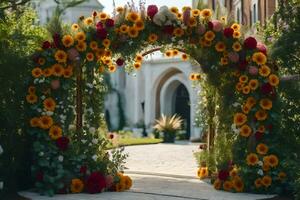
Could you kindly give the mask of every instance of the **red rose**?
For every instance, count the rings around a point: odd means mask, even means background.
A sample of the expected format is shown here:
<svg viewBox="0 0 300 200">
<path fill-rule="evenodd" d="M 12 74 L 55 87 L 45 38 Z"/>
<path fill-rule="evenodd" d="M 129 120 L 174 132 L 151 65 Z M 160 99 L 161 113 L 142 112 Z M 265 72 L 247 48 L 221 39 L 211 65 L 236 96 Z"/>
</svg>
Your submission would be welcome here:
<svg viewBox="0 0 300 200">
<path fill-rule="evenodd" d="M 97 193 L 99 193 L 103 191 L 103 190 L 106 186 L 106 179 L 104 175 L 99 172 L 94 172 L 87 178 L 86 185 L 87 191 L 92 194 Z"/>
<path fill-rule="evenodd" d="M 268 83 L 264 83 L 261 87 L 261 93 L 265 95 L 267 95 L 273 92 L 273 87 Z"/>
<path fill-rule="evenodd" d="M 96 25 L 96 29 L 98 30 L 99 29 L 103 29 L 103 23 L 102 22 L 98 22 Z"/>
<path fill-rule="evenodd" d="M 56 144 L 58 148 L 62 151 L 66 151 L 68 147 L 69 143 L 69 139 L 67 137 L 63 136 L 56 140 Z"/>
<path fill-rule="evenodd" d="M 109 28 L 114 26 L 114 20 L 112 19 L 107 19 L 105 23 L 106 27 L 108 27 Z"/>
<path fill-rule="evenodd" d="M 245 71 L 247 67 L 248 63 L 246 60 L 243 60 L 239 62 L 238 69 L 241 71 Z"/>
<path fill-rule="evenodd" d="M 223 32 L 224 36 L 228 38 L 231 38 L 233 36 L 234 30 L 231 28 L 225 28 Z"/>
<path fill-rule="evenodd" d="M 244 47 L 248 49 L 256 49 L 257 45 L 257 42 L 255 38 L 253 37 L 249 37 L 245 39 L 244 43 Z"/>
<path fill-rule="evenodd" d="M 121 58 L 118 58 L 116 62 L 117 65 L 119 66 L 123 66 L 124 62 L 125 61 Z"/>
<path fill-rule="evenodd" d="M 61 39 L 60 34 L 56 33 L 53 35 L 53 45 L 55 48 L 59 48 L 61 45 Z"/>
<path fill-rule="evenodd" d="M 81 166 L 80 171 L 81 174 L 86 174 L 87 170 L 87 166 L 85 165 L 83 166 Z"/>
<path fill-rule="evenodd" d="M 44 41 L 42 47 L 43 49 L 47 49 L 51 47 L 51 43 L 48 41 Z"/>
<path fill-rule="evenodd" d="M 229 176 L 229 172 L 226 170 L 220 170 L 218 174 L 218 178 L 223 181 L 227 180 L 228 176 Z"/>
<path fill-rule="evenodd" d="M 158 11 L 158 7 L 155 5 L 149 5 L 147 9 L 147 14 L 152 20 L 153 18 Z"/>
<path fill-rule="evenodd" d="M 260 140 L 262 137 L 263 135 L 264 134 L 258 131 L 255 133 L 255 135 L 256 141 Z"/>
<path fill-rule="evenodd" d="M 266 55 L 267 55 L 267 47 L 262 43 L 258 42 L 257 44 L 257 48 L 258 50 Z"/>
<path fill-rule="evenodd" d="M 44 176 L 43 172 L 39 171 L 39 173 L 38 171 L 36 175 L 36 179 L 38 182 L 42 182 L 44 177 Z"/>
<path fill-rule="evenodd" d="M 96 34 L 97 38 L 102 39 L 102 40 L 106 38 L 107 37 L 107 33 L 106 29 L 102 28 L 98 29 L 97 28 L 97 33 Z"/>
<path fill-rule="evenodd" d="M 166 25 L 168 26 L 164 26 L 163 31 L 165 33 L 169 35 L 172 35 L 174 30 L 174 27 L 170 25 Z"/>
</svg>

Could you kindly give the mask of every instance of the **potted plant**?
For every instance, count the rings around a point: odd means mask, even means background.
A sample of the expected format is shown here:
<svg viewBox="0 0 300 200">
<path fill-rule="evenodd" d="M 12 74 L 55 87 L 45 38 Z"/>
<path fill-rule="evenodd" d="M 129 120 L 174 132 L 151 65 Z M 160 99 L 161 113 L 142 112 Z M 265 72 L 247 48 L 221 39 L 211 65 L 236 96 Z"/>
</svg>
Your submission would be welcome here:
<svg viewBox="0 0 300 200">
<path fill-rule="evenodd" d="M 163 142 L 166 143 L 173 143 L 175 142 L 176 132 L 177 131 L 181 129 L 182 121 L 181 117 L 176 115 L 176 114 L 172 116 L 166 116 L 162 114 L 161 118 L 157 120 L 156 119 L 156 124 L 154 125 L 154 129 L 158 130 L 159 132 L 163 134 Z"/>
</svg>

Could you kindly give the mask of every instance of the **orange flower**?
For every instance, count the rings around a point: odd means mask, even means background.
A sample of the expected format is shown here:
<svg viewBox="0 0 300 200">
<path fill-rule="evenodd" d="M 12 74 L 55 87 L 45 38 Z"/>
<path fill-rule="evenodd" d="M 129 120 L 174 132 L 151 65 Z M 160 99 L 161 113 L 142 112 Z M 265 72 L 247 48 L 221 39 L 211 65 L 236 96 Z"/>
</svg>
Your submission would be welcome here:
<svg viewBox="0 0 300 200">
<path fill-rule="evenodd" d="M 72 179 L 71 184 L 71 188 L 70 188 L 72 193 L 79 193 L 83 191 L 84 187 L 84 186 L 83 182 L 79 179 Z"/>
<path fill-rule="evenodd" d="M 233 38 L 237 39 L 241 37 L 241 33 L 238 31 L 234 31 L 233 36 Z"/>
<path fill-rule="evenodd" d="M 40 119 L 40 127 L 43 129 L 49 129 L 53 124 L 53 119 L 49 116 L 41 116 Z"/>
<path fill-rule="evenodd" d="M 242 109 L 243 113 L 248 114 L 249 113 L 251 109 L 249 105 L 248 104 L 244 104 L 246 105 L 243 105 Z"/>
<path fill-rule="evenodd" d="M 179 53 L 179 51 L 175 49 L 173 51 L 172 49 L 172 54 L 173 56 L 177 56 Z"/>
<path fill-rule="evenodd" d="M 222 42 L 218 42 L 215 46 L 216 51 L 219 52 L 224 52 L 226 48 L 225 44 Z"/>
<path fill-rule="evenodd" d="M 93 61 L 94 59 L 94 54 L 92 52 L 88 52 L 86 55 L 86 59 L 89 61 Z"/>
<path fill-rule="evenodd" d="M 140 19 L 136 21 L 134 25 L 137 30 L 140 31 L 144 29 L 144 24 L 143 20 Z"/>
<path fill-rule="evenodd" d="M 236 90 L 238 91 L 242 91 L 244 84 L 240 82 L 236 84 Z"/>
<path fill-rule="evenodd" d="M 99 66 L 99 68 L 98 69 L 100 73 L 106 72 L 105 71 L 105 67 L 103 66 Z"/>
<path fill-rule="evenodd" d="M 33 86 L 30 86 L 28 89 L 28 93 L 31 94 L 35 94 L 36 90 L 37 89 Z"/>
<path fill-rule="evenodd" d="M 126 33 L 128 32 L 129 28 L 127 25 L 121 25 L 120 30 L 120 32 L 125 34 Z"/>
<path fill-rule="evenodd" d="M 38 98 L 35 94 L 30 94 L 26 96 L 26 99 L 29 104 L 33 104 L 37 102 Z"/>
<path fill-rule="evenodd" d="M 264 77 L 270 76 L 269 75 L 271 71 L 271 70 L 268 66 L 264 65 L 262 65 L 259 69 L 259 74 Z"/>
<path fill-rule="evenodd" d="M 248 81 L 248 76 L 244 75 L 242 75 L 241 77 L 240 75 L 239 81 L 242 83 L 247 83 Z"/>
<path fill-rule="evenodd" d="M 135 62 L 134 64 L 134 68 L 137 70 L 139 70 L 141 67 L 141 63 L 139 62 Z"/>
<path fill-rule="evenodd" d="M 37 67 L 33 69 L 32 72 L 32 76 L 36 78 L 38 78 L 42 75 L 42 71 L 41 68 Z"/>
<path fill-rule="evenodd" d="M 91 46 L 89 47 L 93 50 L 97 50 L 98 48 L 98 43 L 95 41 L 91 41 L 89 46 Z"/>
<path fill-rule="evenodd" d="M 256 119 L 259 121 L 263 121 L 267 119 L 268 115 L 268 114 L 265 110 L 259 109 L 261 110 L 258 110 L 255 114 Z"/>
<path fill-rule="evenodd" d="M 184 53 L 181 55 L 181 59 L 184 61 L 188 60 L 188 55 Z"/>
<path fill-rule="evenodd" d="M 253 153 L 249 153 L 251 154 L 248 154 L 246 160 L 248 165 L 252 165 L 253 166 L 257 164 L 259 160 L 257 154 Z"/>
<path fill-rule="evenodd" d="M 67 60 L 67 53 L 65 51 L 61 50 L 57 50 L 55 54 L 55 58 L 57 62 L 58 61 L 60 63 L 65 63 Z"/>
<path fill-rule="evenodd" d="M 198 172 L 198 176 L 200 179 L 204 179 L 208 177 L 209 174 L 208 167 L 202 167 L 200 168 L 199 168 Z"/>
<path fill-rule="evenodd" d="M 251 81 L 250 79 L 248 86 L 249 84 L 250 89 L 254 91 L 255 90 L 258 88 L 259 84 L 258 80 L 256 79 L 252 79 Z"/>
<path fill-rule="evenodd" d="M 109 72 L 113 73 L 114 72 L 115 72 L 117 68 L 116 67 L 115 65 L 110 65 L 108 68 Z"/>
<path fill-rule="evenodd" d="M 245 124 L 246 125 L 243 125 L 240 129 L 240 135 L 244 137 L 249 137 L 251 135 L 252 131 L 253 130 L 249 127 L 251 126 L 249 126 Z"/>
<path fill-rule="evenodd" d="M 58 76 L 59 77 L 63 75 L 64 69 L 62 65 L 58 64 L 54 64 L 52 67 L 52 72 L 54 76 Z"/>
<path fill-rule="evenodd" d="M 177 14 L 179 11 L 177 7 L 171 7 L 170 10 L 172 13 Z"/>
<path fill-rule="evenodd" d="M 225 191 L 231 191 L 233 187 L 233 185 L 231 181 L 226 181 L 223 183 L 223 187 Z"/>
<path fill-rule="evenodd" d="M 262 99 L 261 98 L 259 105 L 260 103 L 260 107 L 265 110 L 270 110 L 272 107 L 272 101 L 270 99 L 266 98 Z"/>
<path fill-rule="evenodd" d="M 242 50 L 242 47 L 240 43 L 239 42 L 235 42 L 232 46 L 232 49 L 236 52 L 240 52 L 238 51 Z"/>
<path fill-rule="evenodd" d="M 51 139 L 56 140 L 60 138 L 61 136 L 62 138 L 62 130 L 59 126 L 55 125 L 51 126 L 51 127 L 49 131 L 49 135 Z"/>
<path fill-rule="evenodd" d="M 268 165 L 269 163 L 270 167 L 276 167 L 278 165 L 279 161 L 277 157 L 278 156 L 271 154 L 273 155 L 269 155 L 267 159 L 268 161 Z"/>
<path fill-rule="evenodd" d="M 108 15 L 106 13 L 102 12 L 101 11 L 98 15 L 100 20 L 103 21 L 107 19 L 108 17 Z"/>
<path fill-rule="evenodd" d="M 122 13 L 124 10 L 124 8 L 122 7 L 117 7 L 116 11 L 119 13 Z"/>
<path fill-rule="evenodd" d="M 135 62 L 140 62 L 140 64 L 143 60 L 143 56 L 141 54 L 137 54 L 135 58 Z"/>
<path fill-rule="evenodd" d="M 256 103 L 256 99 L 253 97 L 248 97 L 246 101 L 246 104 L 250 106 L 251 107 L 253 107 Z"/>
<path fill-rule="evenodd" d="M 75 35 L 75 39 L 78 41 L 85 41 L 86 40 L 86 36 L 84 32 L 79 32 Z"/>
<path fill-rule="evenodd" d="M 235 168 L 233 168 L 230 172 L 230 176 L 233 177 L 239 176 L 238 175 L 238 170 Z"/>
<path fill-rule="evenodd" d="M 266 63 L 267 59 L 267 57 L 265 56 L 266 55 L 260 52 L 257 52 L 253 54 L 252 57 L 253 62 L 255 62 L 259 65 L 264 65 Z"/>
<path fill-rule="evenodd" d="M 73 74 L 73 67 L 72 66 L 68 66 L 68 67 L 64 69 L 64 73 L 63 74 L 64 78 L 70 78 Z"/>
<path fill-rule="evenodd" d="M 274 86 L 278 86 L 279 82 L 279 80 L 278 76 L 277 76 L 273 74 L 272 73 L 269 77 L 269 81 L 270 85 Z"/>
<path fill-rule="evenodd" d="M 177 37 L 182 37 L 184 34 L 184 30 L 180 28 L 175 28 L 173 32 L 173 34 Z"/>
<path fill-rule="evenodd" d="M 190 17 L 189 21 L 188 22 L 189 27 L 196 27 L 197 25 L 197 21 L 195 17 Z"/>
<path fill-rule="evenodd" d="M 87 46 L 86 42 L 82 41 L 79 41 L 77 45 L 76 44 L 76 49 L 80 52 L 82 52 L 86 50 Z"/>
<path fill-rule="evenodd" d="M 79 25 L 75 23 L 75 24 L 72 25 L 71 28 L 73 31 L 77 31 L 79 29 Z"/>
<path fill-rule="evenodd" d="M 192 12 L 192 14 L 194 17 L 198 17 L 201 13 L 202 12 L 198 9 L 193 9 Z"/>
<path fill-rule="evenodd" d="M 62 42 L 65 47 L 70 47 L 74 44 L 74 40 L 72 36 L 70 35 L 66 35 L 62 38 Z"/>
<path fill-rule="evenodd" d="M 209 41 L 213 41 L 215 37 L 215 33 L 212 31 L 207 31 L 204 36 L 205 40 Z"/>
<path fill-rule="evenodd" d="M 156 34 L 153 33 L 149 35 L 148 40 L 150 43 L 153 43 L 157 41 L 158 37 Z"/>
<path fill-rule="evenodd" d="M 257 145 L 256 149 L 257 153 L 261 154 L 262 155 L 266 155 L 268 151 L 269 147 L 268 149 L 268 146 L 262 143 L 261 143 Z"/>
<path fill-rule="evenodd" d="M 216 179 L 214 182 L 214 187 L 216 190 L 220 190 L 222 185 L 222 183 L 220 179 Z"/>
<path fill-rule="evenodd" d="M 54 99 L 49 97 L 50 98 L 46 98 L 43 102 L 44 108 L 48 111 L 54 111 L 56 106 L 56 101 L 55 103 Z"/>
<path fill-rule="evenodd" d="M 38 61 L 39 65 L 44 65 L 46 61 L 44 58 L 39 58 Z"/>
<path fill-rule="evenodd" d="M 31 119 L 30 122 L 31 127 L 39 127 L 40 125 L 40 119 L 37 117 L 35 117 Z"/>
<path fill-rule="evenodd" d="M 244 188 L 244 184 L 241 178 L 239 177 L 235 177 L 233 180 L 233 188 L 238 192 L 242 192 Z"/>
<path fill-rule="evenodd" d="M 272 179 L 268 174 L 266 177 L 265 175 L 262 179 L 262 185 L 266 186 L 264 187 L 269 187 L 272 183 Z"/>
<path fill-rule="evenodd" d="M 240 126 L 246 123 L 247 121 L 247 116 L 245 114 L 241 113 L 236 113 L 234 116 L 234 123 L 238 126 Z"/>
<path fill-rule="evenodd" d="M 126 190 L 130 189 L 132 186 L 132 179 L 128 176 L 122 176 L 122 180 L 124 181 L 125 187 Z"/>
<path fill-rule="evenodd" d="M 250 92 L 250 87 L 248 86 L 244 86 L 242 90 L 243 94 L 249 94 Z"/>
<path fill-rule="evenodd" d="M 239 31 L 240 29 L 240 25 L 236 23 L 232 24 L 231 28 L 235 31 Z"/>
<path fill-rule="evenodd" d="M 262 133 L 266 132 L 265 131 L 265 126 L 262 125 L 258 127 L 258 131 Z"/>
<path fill-rule="evenodd" d="M 135 22 L 139 20 L 140 18 L 139 14 L 135 12 L 130 12 L 127 16 L 127 20 L 133 22 Z"/>
<path fill-rule="evenodd" d="M 165 54 L 167 57 L 171 57 L 172 56 L 172 52 L 173 51 L 169 50 L 165 52 Z"/>
<path fill-rule="evenodd" d="M 266 172 L 270 170 L 270 165 L 265 163 L 264 163 L 262 168 L 264 172 L 265 171 Z M 266 162 L 265 159 L 264 162 Z"/>
<path fill-rule="evenodd" d="M 286 179 L 287 176 L 286 173 L 282 172 L 279 172 L 278 176 L 279 180 L 284 181 L 282 180 Z"/>
<path fill-rule="evenodd" d="M 201 12 L 201 16 L 206 19 L 209 19 L 212 15 L 212 11 L 209 9 L 203 9 Z"/>
<path fill-rule="evenodd" d="M 138 37 L 139 33 L 137 29 L 135 28 L 137 27 L 129 27 L 128 32 L 129 37 L 134 38 Z"/>
<path fill-rule="evenodd" d="M 227 65 L 228 63 L 228 58 L 222 57 L 220 63 L 222 65 Z"/>
<path fill-rule="evenodd" d="M 46 77 L 48 77 L 52 75 L 53 73 L 52 68 L 45 68 L 43 71 L 43 75 Z"/>
<path fill-rule="evenodd" d="M 88 26 L 92 25 L 94 21 L 92 17 L 89 17 L 84 20 L 84 24 Z"/>
<path fill-rule="evenodd" d="M 260 188 L 262 186 L 262 182 L 261 178 L 257 178 L 255 181 L 255 186 L 256 188 Z"/>
</svg>

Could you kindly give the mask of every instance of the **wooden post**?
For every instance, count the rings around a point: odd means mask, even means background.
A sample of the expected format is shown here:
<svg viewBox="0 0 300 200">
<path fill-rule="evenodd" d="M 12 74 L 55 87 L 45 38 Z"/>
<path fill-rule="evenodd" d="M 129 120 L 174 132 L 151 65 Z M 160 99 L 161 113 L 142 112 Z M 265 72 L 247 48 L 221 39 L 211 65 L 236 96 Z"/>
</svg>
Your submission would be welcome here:
<svg viewBox="0 0 300 200">
<path fill-rule="evenodd" d="M 82 120 L 83 110 L 83 106 L 82 95 L 83 97 L 82 88 L 82 65 L 81 67 L 80 62 L 79 62 L 77 63 L 76 64 L 77 69 L 76 86 L 76 126 L 77 134 L 80 134 L 82 127 Z M 79 137 L 81 136 L 79 135 L 78 135 Z"/>
</svg>

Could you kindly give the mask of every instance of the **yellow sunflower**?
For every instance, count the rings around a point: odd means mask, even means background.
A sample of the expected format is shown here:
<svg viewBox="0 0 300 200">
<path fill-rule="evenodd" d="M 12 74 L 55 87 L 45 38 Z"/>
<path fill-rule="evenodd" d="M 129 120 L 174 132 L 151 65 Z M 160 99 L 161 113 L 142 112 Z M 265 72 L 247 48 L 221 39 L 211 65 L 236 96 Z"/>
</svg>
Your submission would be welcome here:
<svg viewBox="0 0 300 200">
<path fill-rule="evenodd" d="M 86 50 L 87 46 L 86 42 L 84 41 L 79 41 L 77 45 L 76 44 L 76 49 L 80 52 L 82 52 Z"/>
<path fill-rule="evenodd" d="M 188 60 L 188 55 L 184 53 L 182 54 L 181 55 L 181 59 L 184 61 Z"/>
<path fill-rule="evenodd" d="M 191 17 L 188 22 L 188 26 L 191 27 L 196 27 L 197 25 L 197 21 L 195 17 Z"/>
<path fill-rule="evenodd" d="M 228 58 L 224 57 L 222 57 L 220 63 L 222 65 L 226 65 L 230 62 L 228 62 Z"/>
<path fill-rule="evenodd" d="M 35 94 L 36 90 L 35 86 L 30 86 L 28 89 L 28 93 L 31 94 Z"/>
<path fill-rule="evenodd" d="M 62 131 L 61 127 L 57 126 L 58 125 L 55 125 L 51 126 L 51 127 L 49 131 L 49 135 L 51 139 L 56 140 L 60 138 L 61 136 L 62 138 Z"/>
<path fill-rule="evenodd" d="M 239 82 L 243 83 L 247 83 L 248 81 L 248 76 L 244 75 L 243 75 L 239 77 Z"/>
<path fill-rule="evenodd" d="M 123 25 L 120 26 L 120 32 L 124 34 L 127 33 L 128 33 L 129 27 L 128 26 L 123 24 Z"/>
<path fill-rule="evenodd" d="M 139 62 L 135 62 L 134 64 L 134 68 L 137 70 L 139 70 L 141 67 L 141 63 Z"/>
<path fill-rule="evenodd" d="M 240 129 L 240 135 L 244 137 L 249 137 L 251 135 L 252 131 L 251 127 L 250 126 L 245 124 L 246 125 L 243 125 Z"/>
<path fill-rule="evenodd" d="M 143 60 L 143 56 L 141 54 L 137 54 L 135 58 L 135 62 L 140 62 L 140 64 Z"/>
<path fill-rule="evenodd" d="M 262 133 L 266 132 L 265 131 L 265 126 L 264 125 L 260 125 L 258 128 L 258 131 Z"/>
<path fill-rule="evenodd" d="M 26 99 L 29 104 L 33 104 L 37 102 L 38 101 L 38 97 L 34 94 L 30 94 L 26 96 Z"/>
<path fill-rule="evenodd" d="M 149 43 L 153 43 L 157 41 L 158 37 L 157 34 L 152 33 L 152 34 L 149 35 L 148 39 Z"/>
<path fill-rule="evenodd" d="M 262 155 L 266 155 L 269 149 L 268 146 L 262 143 L 261 143 L 257 145 L 256 150 L 258 154 Z"/>
<path fill-rule="evenodd" d="M 72 193 L 81 193 L 83 191 L 84 187 L 84 186 L 83 182 L 79 179 L 72 179 L 70 188 Z"/>
<path fill-rule="evenodd" d="M 98 43 L 95 41 L 91 41 L 89 45 L 89 47 L 93 50 L 97 50 L 98 48 Z"/>
<path fill-rule="evenodd" d="M 44 109 L 48 111 L 54 111 L 56 106 L 56 103 L 53 98 L 49 97 L 50 98 L 46 98 L 43 102 Z"/>
<path fill-rule="evenodd" d="M 88 52 L 86 55 L 86 59 L 91 62 L 92 61 L 94 60 L 94 54 L 92 52 Z"/>
<path fill-rule="evenodd" d="M 204 19 L 209 19 L 212 15 L 212 11 L 209 9 L 203 9 L 201 12 L 201 17 L 206 18 Z"/>
<path fill-rule="evenodd" d="M 52 73 L 54 76 L 58 76 L 59 77 L 63 75 L 64 68 L 63 67 L 61 64 L 55 64 L 51 67 Z"/>
<path fill-rule="evenodd" d="M 247 121 L 247 116 L 245 114 L 241 113 L 236 113 L 234 116 L 234 123 L 238 126 L 240 126 L 246 123 Z"/>
<path fill-rule="evenodd" d="M 76 32 L 75 39 L 78 41 L 85 41 L 86 40 L 86 36 L 84 32 L 78 32 L 77 34 Z"/>
<path fill-rule="evenodd" d="M 112 42 L 108 39 L 104 39 L 102 42 L 102 44 L 105 48 L 109 48 L 109 47 L 111 43 Z"/>
<path fill-rule="evenodd" d="M 140 19 L 138 20 L 134 23 L 135 28 L 139 31 L 143 30 L 145 26 L 144 27 L 144 23 L 143 20 Z"/>
<path fill-rule="evenodd" d="M 182 28 L 178 28 L 178 27 L 174 29 L 173 34 L 177 37 L 182 37 L 184 34 L 184 30 Z"/>
<path fill-rule="evenodd" d="M 70 47 L 74 44 L 74 40 L 72 36 L 70 35 L 65 35 L 64 37 L 63 35 L 62 42 L 65 47 Z"/>
<path fill-rule="evenodd" d="M 171 50 L 167 50 L 165 53 L 166 57 L 171 57 L 172 55 L 172 51 Z"/>
<path fill-rule="evenodd" d="M 112 65 L 109 65 L 108 69 L 110 73 L 111 73 L 115 72 L 117 68 L 115 67 L 117 66 L 110 64 Z"/>
<path fill-rule="evenodd" d="M 259 160 L 257 154 L 253 153 L 249 153 L 251 154 L 248 154 L 246 160 L 248 165 L 252 165 L 253 166 L 257 164 Z"/>
<path fill-rule="evenodd" d="M 225 191 L 231 191 L 233 187 L 233 185 L 231 181 L 226 181 L 223 183 L 223 187 Z"/>
<path fill-rule="evenodd" d="M 127 16 L 127 20 L 133 22 L 135 22 L 139 20 L 140 18 L 139 14 L 136 12 L 129 12 Z"/>
<path fill-rule="evenodd" d="M 238 31 L 234 31 L 233 36 L 233 38 L 237 39 L 241 37 L 241 33 Z"/>
<path fill-rule="evenodd" d="M 241 178 L 237 176 L 237 177 L 234 178 L 232 182 L 233 183 L 233 187 L 236 191 L 237 192 L 242 192 L 244 188 L 244 184 Z"/>
<path fill-rule="evenodd" d="M 40 127 L 43 129 L 48 129 L 53 125 L 53 121 L 52 117 L 48 116 L 41 116 L 40 119 Z"/>
<path fill-rule="evenodd" d="M 269 75 L 271 71 L 271 69 L 266 65 L 262 65 L 259 69 L 259 74 L 264 77 L 270 76 Z"/>
<path fill-rule="evenodd" d="M 268 187 L 272 184 L 272 180 L 271 176 L 267 175 L 263 177 L 262 180 L 262 185 L 266 187 Z"/>
<path fill-rule="evenodd" d="M 218 42 L 215 46 L 216 51 L 219 52 L 224 52 L 226 49 L 226 45 L 222 42 Z"/>
<path fill-rule="evenodd" d="M 179 53 L 180 52 L 176 49 L 174 49 L 173 51 L 172 49 L 172 54 L 173 56 L 177 56 Z"/>
<path fill-rule="evenodd" d="M 119 6 L 119 7 L 116 8 L 116 10 L 118 13 L 122 13 L 124 11 L 124 7 Z"/>
<path fill-rule="evenodd" d="M 39 65 L 44 65 L 46 61 L 44 58 L 39 58 L 38 61 Z"/>
<path fill-rule="evenodd" d="M 180 11 L 179 10 L 177 7 L 172 7 L 169 9 L 172 13 L 176 14 Z"/>
<path fill-rule="evenodd" d="M 128 32 L 129 37 L 134 38 L 138 37 L 139 33 L 139 31 L 135 28 L 137 27 L 129 27 Z"/>
<path fill-rule="evenodd" d="M 238 176 L 238 170 L 235 168 L 233 168 L 230 172 L 230 176 L 234 178 L 234 177 Z"/>
<path fill-rule="evenodd" d="M 256 188 L 260 188 L 262 185 L 262 179 L 261 178 L 257 178 L 255 181 L 255 183 L 254 183 Z"/>
<path fill-rule="evenodd" d="M 271 167 L 276 167 L 278 165 L 279 161 L 277 156 L 273 154 L 271 155 L 269 155 L 268 158 L 268 163 L 270 166 Z"/>
<path fill-rule="evenodd" d="M 246 87 L 245 85 L 242 89 L 243 94 L 249 94 L 251 89 L 250 88 L 248 85 Z"/>
<path fill-rule="evenodd" d="M 101 11 L 98 15 L 99 19 L 102 21 L 106 20 L 108 17 L 108 15 L 106 13 L 102 12 Z"/>
<path fill-rule="evenodd" d="M 278 76 L 274 75 L 276 74 L 272 74 L 268 77 L 269 83 L 270 85 L 274 86 L 278 86 L 279 82 L 279 80 Z"/>
<path fill-rule="evenodd" d="M 246 105 L 243 105 L 242 109 L 243 113 L 248 114 L 250 112 L 251 108 L 248 104 L 244 104 Z"/>
<path fill-rule="evenodd" d="M 268 115 L 268 114 L 265 110 L 261 109 L 259 110 L 255 113 L 256 120 L 257 119 L 259 121 L 263 121 L 267 119 Z"/>
<path fill-rule="evenodd" d="M 257 79 L 254 79 L 250 80 L 248 84 L 251 90 L 253 90 L 253 91 L 257 89 L 259 85 L 259 83 Z"/>
<path fill-rule="evenodd" d="M 50 77 L 53 73 L 52 68 L 46 68 L 44 69 L 43 70 L 43 75 L 46 77 Z"/>
<path fill-rule="evenodd" d="M 208 167 L 201 167 L 199 170 L 199 171 L 198 175 L 200 179 L 204 179 L 208 177 L 209 174 Z"/>
<path fill-rule="evenodd" d="M 244 84 L 240 82 L 239 81 L 236 85 L 236 90 L 240 92 L 240 90 L 241 92 L 244 86 Z"/>
<path fill-rule="evenodd" d="M 252 57 L 252 61 L 258 64 L 258 65 L 262 65 L 266 64 L 267 58 L 262 52 L 257 52 L 253 54 Z"/>
<path fill-rule="evenodd" d="M 196 17 L 200 16 L 201 12 L 199 9 L 194 9 L 192 10 L 192 14 L 195 18 Z"/>
<path fill-rule="evenodd" d="M 270 110 L 272 107 L 272 101 L 270 99 L 266 98 L 262 99 L 261 99 L 259 104 L 262 109 L 266 110 Z"/>
<path fill-rule="evenodd" d="M 79 29 L 79 25 L 75 23 L 73 24 L 72 24 L 71 28 L 73 31 L 77 31 Z"/>
<path fill-rule="evenodd" d="M 73 67 L 71 66 L 67 66 L 69 67 L 65 68 L 63 74 L 64 78 L 70 78 L 73 74 Z"/>
<path fill-rule="evenodd" d="M 123 176 L 122 178 L 124 181 L 126 191 L 127 190 L 131 188 L 132 186 L 132 179 L 128 176 Z"/>
<path fill-rule="evenodd" d="M 232 45 L 232 49 L 236 52 L 238 52 L 242 50 L 242 47 L 240 43 L 238 42 L 236 42 Z"/>
<path fill-rule="evenodd" d="M 89 17 L 84 19 L 84 24 L 88 26 L 91 26 L 92 25 L 94 21 L 92 17 Z"/>
<path fill-rule="evenodd" d="M 40 125 L 40 119 L 37 117 L 35 117 L 31 119 L 30 122 L 30 126 L 33 127 L 39 127 Z"/>
<path fill-rule="evenodd" d="M 35 78 L 40 78 L 38 77 L 42 76 L 42 72 L 41 68 L 37 67 L 33 69 L 32 72 L 32 76 Z"/>
<path fill-rule="evenodd" d="M 204 36 L 205 40 L 208 41 L 213 41 L 215 37 L 215 33 L 212 31 L 207 31 Z"/>
<path fill-rule="evenodd" d="M 246 101 L 246 104 L 250 106 L 251 107 L 253 107 L 256 103 L 256 99 L 253 97 L 248 97 Z"/>
<path fill-rule="evenodd" d="M 214 182 L 214 184 L 213 184 L 215 189 L 218 190 L 220 190 L 222 185 L 222 181 L 220 179 L 216 179 Z"/>
<path fill-rule="evenodd" d="M 65 63 L 67 60 L 67 53 L 65 51 L 61 50 L 57 50 L 55 53 L 55 58 L 57 62 L 61 63 Z"/>
<path fill-rule="evenodd" d="M 231 28 L 235 31 L 239 31 L 240 29 L 240 25 L 236 23 L 232 24 Z"/>
</svg>

